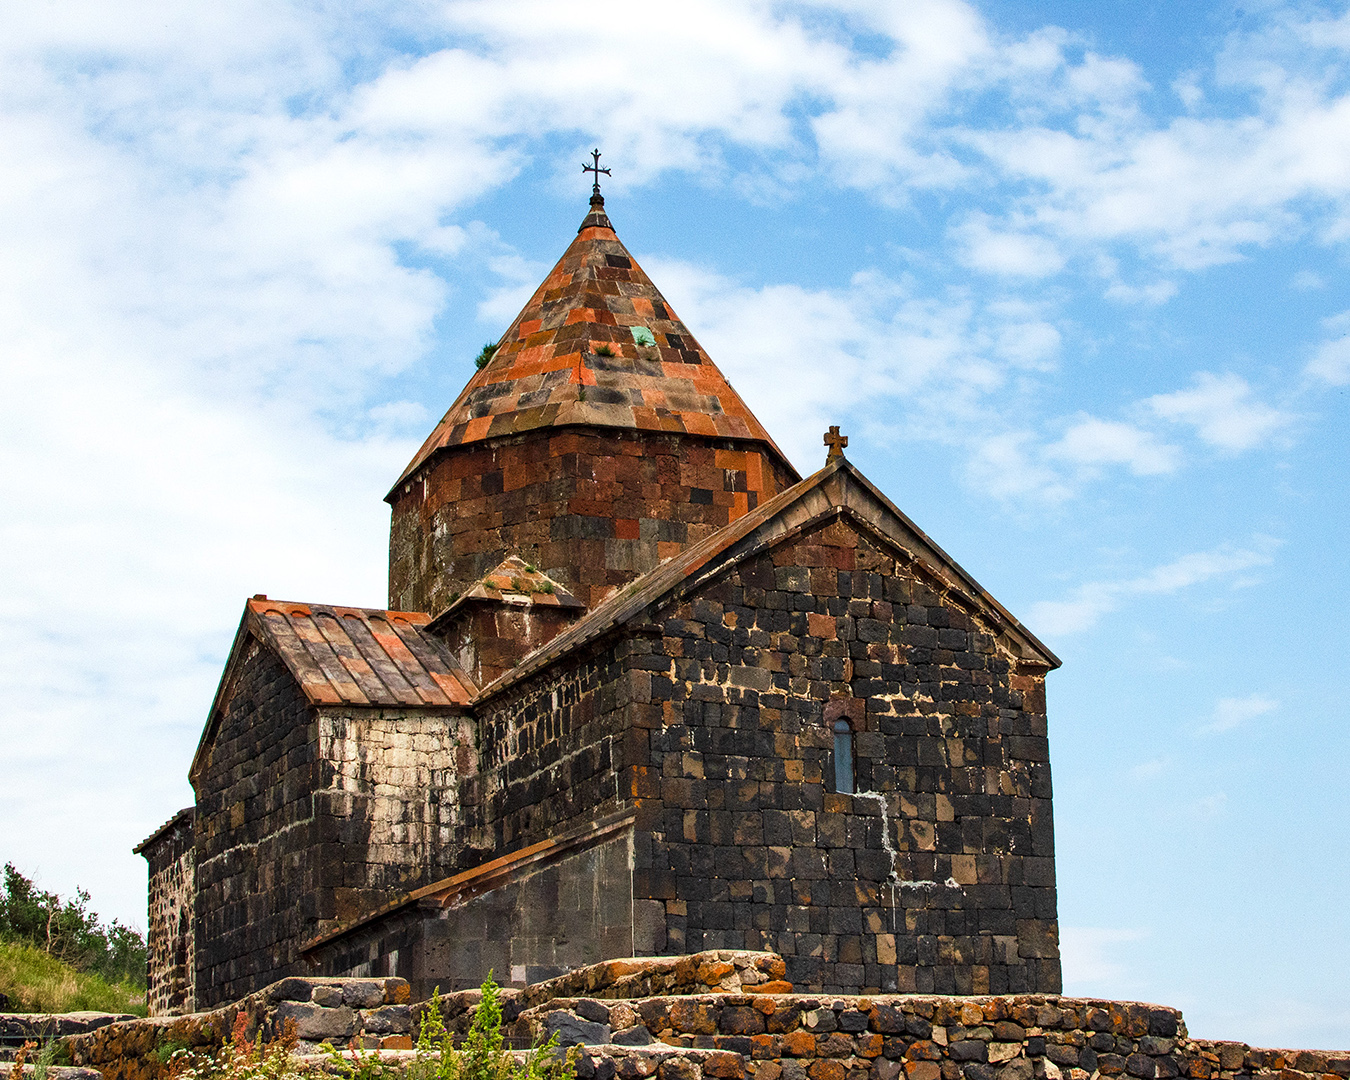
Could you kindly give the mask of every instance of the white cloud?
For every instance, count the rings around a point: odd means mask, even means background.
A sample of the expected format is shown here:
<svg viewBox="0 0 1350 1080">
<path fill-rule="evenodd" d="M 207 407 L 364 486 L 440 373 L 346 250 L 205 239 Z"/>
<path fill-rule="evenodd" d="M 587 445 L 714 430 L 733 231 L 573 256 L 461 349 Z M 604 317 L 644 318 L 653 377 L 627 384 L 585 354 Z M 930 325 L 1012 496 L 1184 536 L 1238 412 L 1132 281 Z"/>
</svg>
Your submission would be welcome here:
<svg viewBox="0 0 1350 1080">
<path fill-rule="evenodd" d="M 0 650 L 8 736 L 0 740 L 0 767 L 9 778 L 0 799 L 6 857 L 44 875 L 61 892 L 99 881 L 95 899 L 104 913 L 144 923 L 144 872 L 126 852 L 169 812 L 192 800 L 184 775 L 245 596 L 259 591 L 282 597 L 382 605 L 386 511 L 379 500 L 415 445 L 371 436 L 347 442 L 284 404 L 250 408 L 181 391 L 145 370 L 123 346 L 98 350 L 70 340 L 23 340 L 11 332 L 0 343 L 6 357 L 24 377 L 10 383 L 0 405 L 6 468 L 0 475 L 0 500 L 13 511 L 0 519 Z M 43 733 L 41 739 L 14 738 L 16 722 Z"/>
<path fill-rule="evenodd" d="M 1049 635 L 1068 635 L 1090 629 L 1106 614 L 1116 610 L 1130 598 L 1151 595 L 1170 595 L 1190 587 L 1218 578 L 1231 577 L 1245 570 L 1270 564 L 1278 543 L 1268 538 L 1259 538 L 1251 548 L 1234 548 L 1227 545 L 1207 551 L 1189 554 L 1132 578 L 1117 580 L 1086 583 L 1077 587 L 1069 599 L 1057 601 L 1039 601 L 1032 606 L 1028 623 L 1037 632 Z"/>
<path fill-rule="evenodd" d="M 952 230 L 953 239 L 957 242 L 964 265 L 992 274 L 1029 277 L 1043 277 L 1057 272 L 1064 266 L 1064 259 L 1054 244 L 1044 237 L 1023 231 L 998 230 L 991 226 L 988 214 L 978 213 L 971 216 Z"/>
<path fill-rule="evenodd" d="M 1047 321 L 1034 319 L 1026 321 L 1012 321 L 1004 324 L 994 331 L 993 351 L 996 356 L 1007 361 L 1015 367 L 1046 372 L 1054 370 L 1062 345 L 1062 337 L 1058 329 Z"/>
<path fill-rule="evenodd" d="M 1199 729 L 1199 733 L 1219 733 L 1229 731 L 1251 720 L 1274 711 L 1279 707 L 1279 701 L 1263 694 L 1256 693 L 1241 697 L 1231 697 L 1219 699 L 1216 703 L 1210 722 Z"/>
<path fill-rule="evenodd" d="M 1162 775 L 1171 767 L 1171 759 L 1167 757 L 1156 757 L 1131 767 L 1130 776 L 1137 780 L 1147 780 Z"/>
<path fill-rule="evenodd" d="M 1178 463 L 1178 454 L 1174 448 L 1161 443 L 1150 433 L 1129 424 L 1084 416 L 1071 426 L 1060 440 L 1046 449 L 1046 456 L 1081 465 L 1122 464 L 1136 475 L 1155 475 L 1175 471 Z"/>
<path fill-rule="evenodd" d="M 502 282 L 490 290 L 478 306 L 477 317 L 487 325 L 505 329 L 525 305 L 548 273 L 549 267 L 541 263 L 525 259 L 514 253 L 504 253 L 488 259 L 488 266 Z"/>
<path fill-rule="evenodd" d="M 1344 71 L 1346 59 L 1335 37 L 1300 19 L 1296 9 L 1273 6 L 1264 14 L 1264 31 L 1230 38 L 1224 59 L 1209 74 L 1188 74 L 1184 103 L 1194 113 L 1156 122 L 1140 107 L 1147 85 L 1127 66 L 1090 55 L 1075 65 L 1061 47 L 1052 70 L 1018 72 L 1016 91 L 1045 102 L 1052 87 L 1064 88 L 1061 112 L 990 130 L 971 124 L 959 137 L 983 156 L 996 175 L 1024 182 L 1024 194 L 1005 215 L 1009 226 L 1030 221 L 1063 252 L 1125 244 L 1161 265 L 1188 270 L 1236 260 L 1246 251 L 1318 229 L 1329 240 L 1344 239 L 1350 204 L 1350 96 L 1329 72 Z M 1203 108 L 1201 78 L 1227 96 L 1243 94 L 1252 106 L 1238 112 Z M 1281 46 L 1279 37 L 1302 33 L 1302 45 L 1294 50 Z"/>
<path fill-rule="evenodd" d="M 915 296 L 908 284 L 871 272 L 857 273 L 846 289 L 809 289 L 796 285 L 772 284 L 754 288 L 740 285 L 700 266 L 639 254 L 639 260 L 677 312 L 726 372 L 734 372 L 734 384 L 794 460 L 809 471 L 820 456 L 819 431 L 843 418 L 880 441 L 890 441 L 896 434 L 969 446 L 973 418 L 988 418 L 987 396 L 1004 386 L 1012 371 L 1048 368 L 1061 347 L 1059 333 L 1032 304 L 998 301 L 978 305 L 959 293 L 937 299 Z"/>
<path fill-rule="evenodd" d="M 1140 286 L 1132 286 L 1119 281 L 1112 282 L 1104 294 L 1106 298 L 1122 303 L 1130 304 L 1161 305 L 1177 294 L 1179 288 L 1174 281 L 1164 279 Z"/>
<path fill-rule="evenodd" d="M 1050 504 L 1062 503 L 1073 496 L 1075 488 L 1062 473 L 1046 465 L 1035 449 L 1035 439 L 1032 433 L 1023 430 L 978 436 L 972 443 L 965 471 L 966 479 L 974 486 L 998 498 L 1008 500 L 1031 498 Z"/>
<path fill-rule="evenodd" d="M 1305 369 L 1307 374 L 1333 386 L 1350 385 L 1350 310 L 1324 320 L 1322 324 L 1324 330 L 1341 336 L 1332 337 L 1321 343 Z"/>
<path fill-rule="evenodd" d="M 1289 427 L 1296 418 L 1291 414 L 1253 400 L 1250 386 L 1242 377 L 1232 373 L 1219 375 L 1203 372 L 1196 375 L 1193 388 L 1152 396 L 1145 404 L 1160 418 L 1192 426 L 1203 441 L 1220 449 L 1234 452 L 1255 448 Z"/>
<path fill-rule="evenodd" d="M 881 3 L 859 4 L 851 8 L 859 28 L 889 37 L 892 47 L 886 59 L 853 58 L 836 76 L 817 86 L 825 104 L 811 120 L 811 129 L 821 153 L 841 183 L 881 191 L 902 200 L 906 185 L 948 187 L 970 175 L 951 148 L 929 138 L 933 118 L 947 108 L 951 94 L 980 81 L 983 69 L 1015 60 L 995 47 L 976 8 L 956 0 L 919 0 L 901 5 Z"/>
<path fill-rule="evenodd" d="M 428 409 L 420 402 L 402 400 L 388 402 L 371 408 L 367 413 L 377 428 L 397 431 L 405 429 L 413 429 L 409 434 L 414 434 L 423 427 L 427 426 L 430 416 Z"/>
</svg>

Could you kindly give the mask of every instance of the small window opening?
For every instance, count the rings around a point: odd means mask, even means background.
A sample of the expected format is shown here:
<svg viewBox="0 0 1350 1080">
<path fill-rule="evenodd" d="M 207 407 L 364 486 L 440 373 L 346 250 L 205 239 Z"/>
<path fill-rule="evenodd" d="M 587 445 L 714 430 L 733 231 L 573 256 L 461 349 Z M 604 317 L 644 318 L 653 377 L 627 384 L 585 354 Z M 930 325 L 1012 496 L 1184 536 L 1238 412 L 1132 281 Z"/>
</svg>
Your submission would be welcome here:
<svg viewBox="0 0 1350 1080">
<path fill-rule="evenodd" d="M 854 774 L 852 732 L 850 724 L 847 720 L 839 719 L 834 721 L 834 769 L 835 793 L 850 794 L 854 793 Z"/>
</svg>

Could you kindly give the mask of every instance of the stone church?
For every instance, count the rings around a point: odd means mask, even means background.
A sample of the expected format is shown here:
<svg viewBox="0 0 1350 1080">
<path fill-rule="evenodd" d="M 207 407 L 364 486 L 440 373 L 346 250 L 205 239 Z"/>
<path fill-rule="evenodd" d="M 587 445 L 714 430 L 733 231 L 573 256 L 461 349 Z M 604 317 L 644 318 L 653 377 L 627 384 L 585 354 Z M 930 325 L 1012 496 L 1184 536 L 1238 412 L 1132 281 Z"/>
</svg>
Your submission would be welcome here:
<svg viewBox="0 0 1350 1080">
<path fill-rule="evenodd" d="M 822 469 L 801 477 L 617 237 L 597 189 L 576 237 L 392 488 L 388 611 L 254 597 L 247 603 L 189 773 L 196 801 L 135 848 L 150 864 L 151 1012 L 188 1012 L 236 999 L 288 974 L 402 975 L 418 994 L 476 986 L 491 969 L 504 984 L 523 985 L 607 958 L 741 948 L 777 951 L 799 991 L 973 994 L 1061 990 L 1044 679 L 1058 659 L 847 460 L 836 430 Z"/>
</svg>

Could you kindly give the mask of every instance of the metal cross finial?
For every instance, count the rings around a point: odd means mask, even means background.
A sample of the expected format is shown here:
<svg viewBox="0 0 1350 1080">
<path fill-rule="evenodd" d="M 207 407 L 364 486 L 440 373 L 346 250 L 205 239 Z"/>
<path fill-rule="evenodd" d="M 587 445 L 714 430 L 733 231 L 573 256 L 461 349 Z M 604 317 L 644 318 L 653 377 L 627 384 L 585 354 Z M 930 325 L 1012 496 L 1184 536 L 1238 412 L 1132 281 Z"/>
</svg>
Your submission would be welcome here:
<svg viewBox="0 0 1350 1080">
<path fill-rule="evenodd" d="M 601 196 L 599 181 L 599 174 L 610 175 L 610 169 L 599 167 L 598 162 L 601 155 L 599 149 L 594 149 L 592 153 L 593 159 L 593 164 L 589 165 L 583 164 L 583 172 L 591 172 L 595 174 L 595 178 L 592 197 L 593 199 Z"/>
<path fill-rule="evenodd" d="M 824 436 L 824 444 L 830 448 L 827 457 L 827 463 L 843 455 L 842 451 L 848 444 L 848 437 L 840 434 L 840 429 L 838 425 L 831 425 L 828 431 Z"/>
</svg>

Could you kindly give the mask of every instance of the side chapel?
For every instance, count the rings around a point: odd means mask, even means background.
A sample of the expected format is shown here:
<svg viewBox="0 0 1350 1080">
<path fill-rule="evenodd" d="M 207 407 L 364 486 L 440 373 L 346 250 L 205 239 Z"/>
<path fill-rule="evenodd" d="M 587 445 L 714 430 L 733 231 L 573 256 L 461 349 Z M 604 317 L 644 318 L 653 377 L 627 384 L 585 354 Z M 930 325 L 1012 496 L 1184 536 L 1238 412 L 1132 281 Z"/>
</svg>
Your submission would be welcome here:
<svg viewBox="0 0 1350 1080">
<path fill-rule="evenodd" d="M 151 1014 L 181 1013 L 237 999 L 289 974 L 400 975 L 421 995 L 477 986 L 491 968 L 505 985 L 524 985 L 603 959 L 738 947 L 779 952 L 798 990 L 970 994 L 1061 990 L 1044 680 L 1059 660 L 848 461 L 835 428 L 824 468 L 803 479 L 616 236 L 597 185 L 576 237 L 391 489 L 389 610 L 249 599 L 189 773 L 196 801 L 135 848 L 150 864 Z"/>
</svg>

